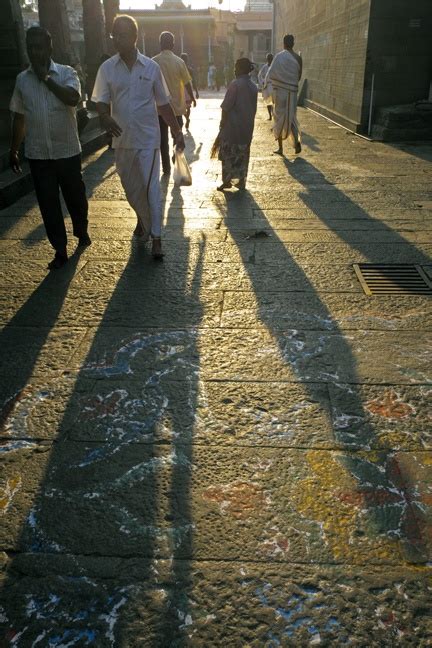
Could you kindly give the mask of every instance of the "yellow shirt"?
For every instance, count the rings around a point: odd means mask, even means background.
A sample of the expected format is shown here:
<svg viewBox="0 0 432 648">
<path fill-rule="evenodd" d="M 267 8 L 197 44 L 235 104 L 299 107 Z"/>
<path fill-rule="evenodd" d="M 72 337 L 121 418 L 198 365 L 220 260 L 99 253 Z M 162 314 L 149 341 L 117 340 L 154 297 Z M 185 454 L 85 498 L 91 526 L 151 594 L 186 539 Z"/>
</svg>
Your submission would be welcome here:
<svg viewBox="0 0 432 648">
<path fill-rule="evenodd" d="M 164 78 L 168 87 L 171 98 L 171 105 L 176 116 L 184 115 L 186 111 L 185 92 L 184 87 L 186 83 L 191 83 L 192 80 L 186 65 L 184 61 L 170 50 L 163 50 L 152 59 L 160 66 Z"/>
</svg>

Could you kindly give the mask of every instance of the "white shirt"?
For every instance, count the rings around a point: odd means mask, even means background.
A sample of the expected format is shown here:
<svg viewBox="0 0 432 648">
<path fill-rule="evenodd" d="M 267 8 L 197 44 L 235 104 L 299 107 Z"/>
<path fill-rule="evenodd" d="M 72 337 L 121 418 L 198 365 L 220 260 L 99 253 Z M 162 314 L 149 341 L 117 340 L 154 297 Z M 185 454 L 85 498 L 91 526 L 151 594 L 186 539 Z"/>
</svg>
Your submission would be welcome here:
<svg viewBox="0 0 432 648">
<path fill-rule="evenodd" d="M 118 137 L 113 137 L 113 148 L 143 149 L 160 147 L 160 130 L 157 109 L 157 105 L 167 105 L 170 101 L 169 92 L 160 69 L 154 61 L 138 52 L 136 61 L 130 71 L 128 67 L 118 54 L 105 61 L 98 70 L 92 97 L 92 101 L 111 104 L 111 112 L 112 116 L 122 129 L 122 134 Z"/>
<path fill-rule="evenodd" d="M 17 75 L 15 87 L 10 103 L 10 110 L 25 116 L 26 133 L 25 138 L 25 154 L 28 159 L 55 159 L 66 158 L 78 155 L 81 151 L 77 128 L 75 107 L 66 105 L 51 92 L 43 81 L 39 80 L 31 67 Z M 75 70 L 68 66 L 50 62 L 49 74 L 56 83 L 65 87 L 70 87 L 81 93 L 79 78 Z"/>
</svg>

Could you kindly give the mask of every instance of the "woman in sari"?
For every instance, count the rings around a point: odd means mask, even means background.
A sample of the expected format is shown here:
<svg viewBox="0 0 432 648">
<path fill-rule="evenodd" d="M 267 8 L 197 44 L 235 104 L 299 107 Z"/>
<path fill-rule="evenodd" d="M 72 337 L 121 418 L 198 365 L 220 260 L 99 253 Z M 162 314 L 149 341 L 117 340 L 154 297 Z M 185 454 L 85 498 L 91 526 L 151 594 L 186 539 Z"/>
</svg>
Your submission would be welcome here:
<svg viewBox="0 0 432 648">
<path fill-rule="evenodd" d="M 250 60 L 246 58 L 241 58 L 236 61 L 235 68 L 235 78 L 229 85 L 221 105 L 222 113 L 219 135 L 219 159 L 222 163 L 222 184 L 216 188 L 220 191 L 232 187 L 232 179 L 238 179 L 237 187 L 241 190 L 245 188 L 249 162 L 250 150 L 254 126 L 254 122 L 257 106 L 257 97 L 258 91 L 256 86 L 251 80 L 249 76 L 254 67 Z"/>
</svg>

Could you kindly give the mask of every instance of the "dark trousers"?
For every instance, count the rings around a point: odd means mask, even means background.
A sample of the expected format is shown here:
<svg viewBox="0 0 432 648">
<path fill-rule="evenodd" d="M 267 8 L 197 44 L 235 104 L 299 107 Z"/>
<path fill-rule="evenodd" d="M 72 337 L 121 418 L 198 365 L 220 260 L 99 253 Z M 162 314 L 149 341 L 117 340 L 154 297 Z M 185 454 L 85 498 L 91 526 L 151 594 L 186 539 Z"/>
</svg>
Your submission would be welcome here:
<svg viewBox="0 0 432 648">
<path fill-rule="evenodd" d="M 37 197 L 48 239 L 55 250 L 62 253 L 66 250 L 67 242 L 67 237 L 60 199 L 59 188 L 61 190 L 73 224 L 73 235 L 79 238 L 87 234 L 88 220 L 88 203 L 84 184 L 81 172 L 81 154 L 71 157 L 54 160 L 46 159 L 30 159 L 29 163 Z"/>
<path fill-rule="evenodd" d="M 160 148 L 162 167 L 164 173 L 170 170 L 169 138 L 168 133 L 168 126 L 164 119 L 159 115 L 159 120 L 161 139 L 161 143 Z M 183 125 L 183 116 L 176 116 L 177 121 L 181 129 Z"/>
</svg>

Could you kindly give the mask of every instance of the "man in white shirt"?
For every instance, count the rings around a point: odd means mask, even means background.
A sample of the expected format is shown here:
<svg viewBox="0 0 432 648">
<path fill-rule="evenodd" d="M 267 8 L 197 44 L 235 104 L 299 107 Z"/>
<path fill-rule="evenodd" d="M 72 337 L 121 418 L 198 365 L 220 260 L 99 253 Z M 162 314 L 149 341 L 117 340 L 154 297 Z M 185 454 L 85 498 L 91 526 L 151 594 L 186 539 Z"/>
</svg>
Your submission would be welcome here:
<svg viewBox="0 0 432 648">
<path fill-rule="evenodd" d="M 26 33 L 27 52 L 31 64 L 29 68 L 18 75 L 9 108 L 14 113 L 10 154 L 10 165 L 15 173 L 21 173 L 19 154 L 20 145 L 25 137 L 25 153 L 28 158 L 37 198 L 48 238 L 55 251 L 54 259 L 48 264 L 49 269 L 60 269 L 67 261 L 67 237 L 59 194 L 60 187 L 72 220 L 74 234 L 79 240 L 78 246 L 85 247 L 91 243 L 88 233 L 88 204 L 81 172 L 81 151 L 76 122 L 76 107 L 80 99 L 80 84 L 76 71 L 71 67 L 55 63 L 51 58 L 52 48 L 51 36 L 44 28 L 32 27 Z"/>
<path fill-rule="evenodd" d="M 131 16 L 121 15 L 116 17 L 113 25 L 112 37 L 118 53 L 102 64 L 98 70 L 92 98 L 96 104 L 103 126 L 113 137 L 113 146 L 116 156 L 116 165 L 127 199 L 137 214 L 137 224 L 134 234 L 148 239 L 151 234 L 153 258 L 159 259 L 163 257 L 161 243 L 162 204 L 159 179 L 160 173 L 160 134 L 158 111 L 174 132 L 176 147 L 184 149 L 184 138 L 171 107 L 169 94 L 159 66 L 153 61 L 139 52 L 136 47 L 138 29 L 136 21 Z"/>
<path fill-rule="evenodd" d="M 174 35 L 170 32 L 161 32 L 159 39 L 161 52 L 152 58 L 161 68 L 163 76 L 167 84 L 170 95 L 170 102 L 180 128 L 183 126 L 183 115 L 186 115 L 187 107 L 185 96 L 185 92 L 187 93 L 193 106 L 197 106 L 191 83 L 192 79 L 185 62 L 173 52 L 175 42 Z M 161 138 L 161 156 L 163 173 L 168 174 L 170 170 L 168 127 L 162 115 L 159 120 L 160 124 Z M 173 158 L 174 163 L 174 153 Z"/>
</svg>

